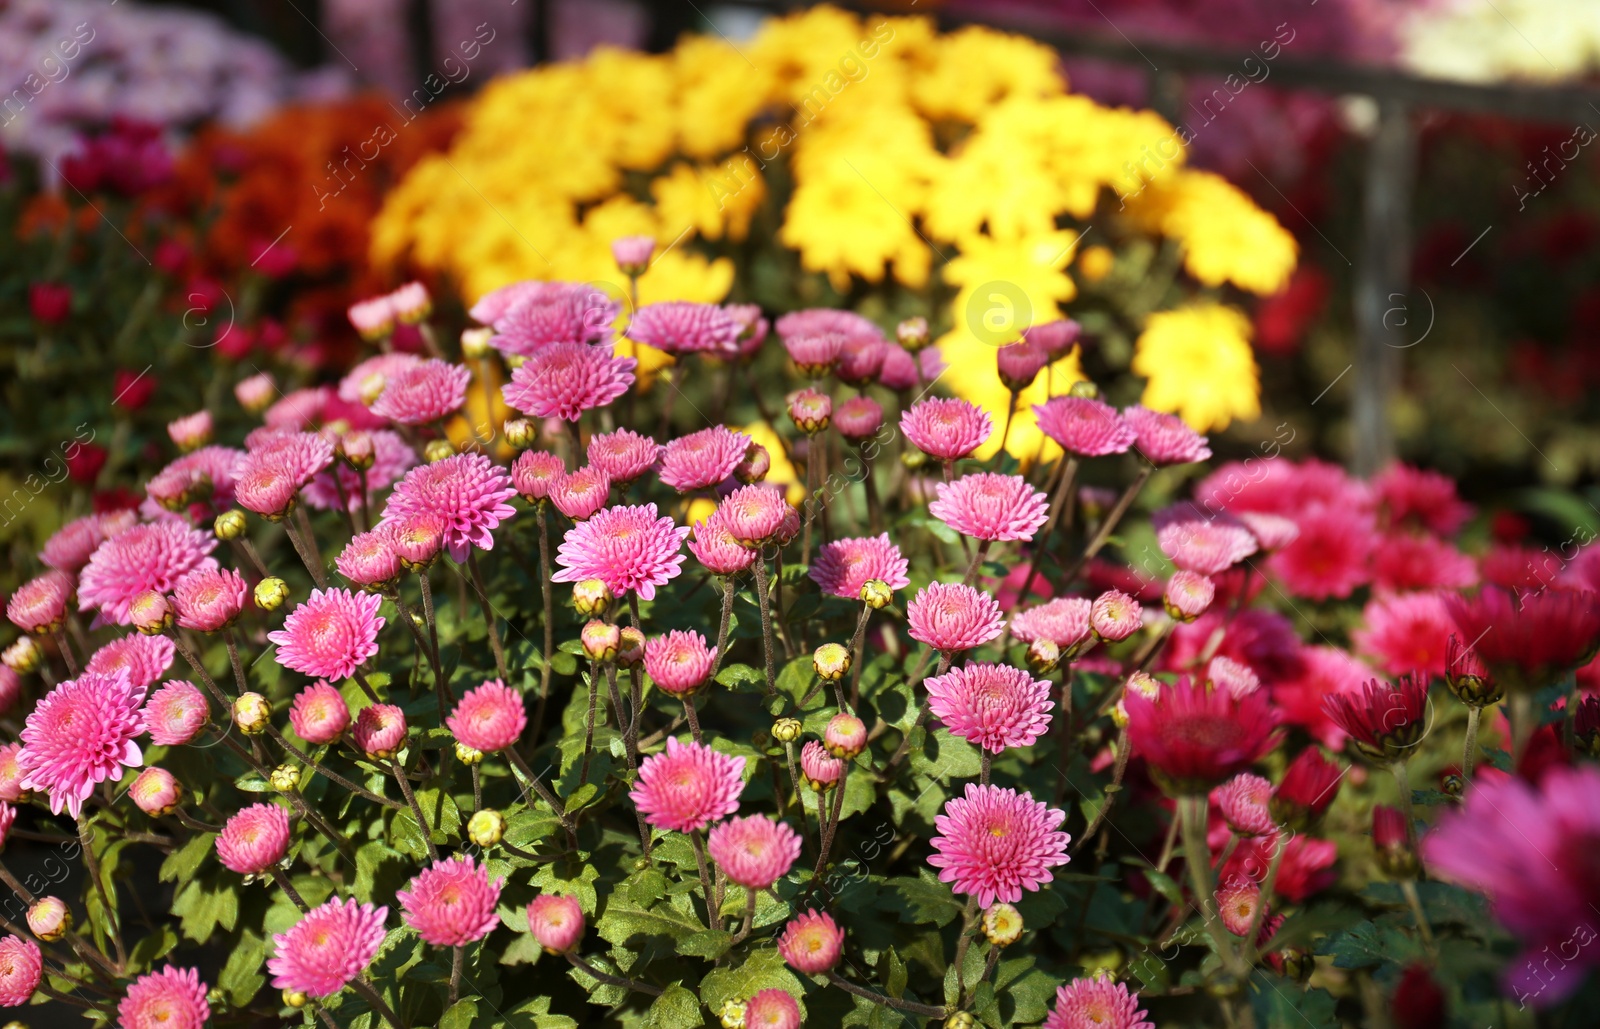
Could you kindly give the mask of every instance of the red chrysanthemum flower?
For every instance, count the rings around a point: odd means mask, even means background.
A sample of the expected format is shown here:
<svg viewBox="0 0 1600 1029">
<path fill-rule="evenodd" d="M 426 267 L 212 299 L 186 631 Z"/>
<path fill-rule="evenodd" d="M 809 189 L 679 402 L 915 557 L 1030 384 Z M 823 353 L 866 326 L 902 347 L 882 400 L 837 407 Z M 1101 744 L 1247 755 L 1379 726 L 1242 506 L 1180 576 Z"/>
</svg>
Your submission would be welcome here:
<svg viewBox="0 0 1600 1029">
<path fill-rule="evenodd" d="M 396 487 L 386 506 L 386 518 L 399 519 L 414 513 L 425 513 L 440 516 L 445 520 L 444 545 L 453 560 L 464 564 L 469 546 L 490 550 L 493 546 L 492 530 L 517 512 L 506 501 L 517 493 L 505 471 L 480 454 L 463 453 L 412 469 Z"/>
<path fill-rule="evenodd" d="M 216 568 L 218 563 L 209 556 L 218 542 L 214 535 L 197 531 L 174 519 L 136 525 L 108 539 L 97 548 L 82 571 L 78 585 L 79 610 L 98 609 L 106 621 L 122 625 L 130 624 L 129 608 L 135 598 L 147 591 L 169 594 L 183 575 L 197 568 Z"/>
<path fill-rule="evenodd" d="M 218 858 L 224 866 L 243 875 L 258 875 L 266 872 L 286 856 L 290 835 L 287 809 L 274 804 L 263 803 L 247 806 L 229 818 L 215 841 Z"/>
<path fill-rule="evenodd" d="M 1154 1023 L 1145 1019 L 1146 1012 L 1139 1008 L 1138 994 L 1130 992 L 1125 984 L 1114 982 L 1104 975 L 1091 978 L 1079 978 L 1057 989 L 1055 1006 L 1040 1029 L 1155 1029 Z"/>
<path fill-rule="evenodd" d="M 1404 759 L 1426 734 L 1428 717 L 1427 679 L 1401 676 L 1394 684 L 1375 678 L 1359 690 L 1330 695 L 1324 699 L 1324 706 L 1329 716 L 1354 740 L 1361 751 L 1376 759 L 1393 761 Z"/>
<path fill-rule="evenodd" d="M 1473 558 L 1455 549 L 1450 543 L 1433 536 L 1401 534 L 1380 539 L 1373 552 L 1373 582 L 1380 590 L 1395 591 L 1466 588 L 1476 584 L 1478 577 L 1476 563 Z"/>
<path fill-rule="evenodd" d="M 1009 665 L 974 663 L 925 680 L 929 706 L 933 714 L 955 735 L 998 755 L 1008 747 L 1028 747 L 1049 729 L 1054 704 L 1050 697 L 1051 686 L 1048 681 L 1035 679 L 1029 672 Z"/>
<path fill-rule="evenodd" d="M 930 843 L 935 852 L 927 862 L 939 870 L 939 881 L 950 883 L 954 893 L 972 895 L 982 908 L 1000 901 L 1013 904 L 1021 899 L 1024 891 L 1036 891 L 1051 882 L 1051 868 L 1069 862 L 1066 850 L 1071 836 L 1059 830 L 1066 814 L 1014 789 L 968 783 L 962 796 L 949 799 L 935 820 L 936 835 Z"/>
<path fill-rule="evenodd" d="M 202 568 L 191 571 L 177 581 L 174 591 L 174 604 L 179 626 L 204 632 L 214 632 L 231 624 L 242 611 L 248 594 L 247 583 L 238 573 L 230 569 L 214 569 Z"/>
<path fill-rule="evenodd" d="M 1375 677 L 1376 669 L 1341 649 L 1325 646 L 1309 646 L 1301 649 L 1300 671 L 1296 674 L 1271 684 L 1270 692 L 1276 706 L 1288 723 L 1303 727 L 1317 740 L 1330 747 L 1339 748 L 1346 734 L 1328 715 L 1323 702 L 1328 695 L 1360 689 L 1363 683 Z"/>
<path fill-rule="evenodd" d="M 1438 536 L 1452 536 L 1472 516 L 1472 508 L 1460 499 L 1454 481 L 1449 476 L 1393 462 L 1372 480 L 1372 487 L 1379 503 L 1386 512 L 1392 525 L 1410 522 Z"/>
<path fill-rule="evenodd" d="M 132 685 L 126 671 L 120 669 L 108 674 L 86 672 L 76 679 L 65 681 L 41 699 L 27 718 L 21 737 L 23 745 L 17 757 L 22 789 L 48 791 L 52 813 L 59 813 L 64 807 L 78 819 L 82 804 L 99 782 L 120 779 L 124 768 L 142 765 L 143 754 L 135 739 L 145 728 L 140 708 L 145 698 L 145 688 Z"/>
<path fill-rule="evenodd" d="M 751 890 L 764 890 L 770 887 L 789 871 L 801 850 L 801 838 L 788 824 L 775 821 L 766 815 L 756 814 L 723 822 L 712 827 L 707 840 L 707 849 L 718 868 L 730 881 Z"/>
<path fill-rule="evenodd" d="M 1137 451 L 1153 464 L 1163 466 L 1205 461 L 1212 457 L 1206 437 L 1192 430 L 1177 416 L 1153 411 L 1142 406 L 1136 405 L 1123 409 L 1122 417 L 1135 433 Z"/>
<path fill-rule="evenodd" d="M 405 923 L 416 930 L 424 941 L 435 946 L 452 947 L 461 946 L 486 937 L 500 923 L 496 909 L 504 879 L 490 879 L 487 866 L 481 866 L 470 856 L 458 855 L 452 858 L 436 862 L 413 878 L 406 889 L 396 892 Z"/>
<path fill-rule="evenodd" d="M 968 475 L 949 483 L 936 484 L 937 498 L 929 507 L 929 513 L 960 533 L 980 540 L 999 541 L 1030 540 L 1048 518 L 1048 499 L 1043 493 L 1033 489 L 1022 476 L 983 472 Z"/>
<path fill-rule="evenodd" d="M 634 506 L 614 506 L 602 510 L 569 530 L 557 552 L 557 564 L 563 566 L 551 577 L 554 582 L 576 582 L 598 578 L 619 598 L 632 590 L 645 600 L 654 600 L 656 589 L 676 577 L 685 558 L 680 549 L 691 529 L 674 525 L 671 518 L 659 516 L 654 503 Z"/>
<path fill-rule="evenodd" d="M 975 648 L 998 637 L 1005 626 L 1002 611 L 993 597 L 967 585 L 934 582 L 920 590 L 907 607 L 909 630 L 914 639 L 942 652 L 954 653 Z"/>
<path fill-rule="evenodd" d="M 94 653 L 85 665 L 85 671 L 103 676 L 110 676 L 121 670 L 126 674 L 131 685 L 142 690 L 159 680 L 171 664 L 176 652 L 174 641 L 166 636 L 153 636 L 134 633 L 109 642 Z"/>
<path fill-rule="evenodd" d="M 1056 396 L 1033 408 L 1040 431 L 1071 454 L 1082 457 L 1093 457 L 1126 452 L 1136 440 L 1135 431 L 1112 406 L 1096 399 L 1071 396 Z"/>
<path fill-rule="evenodd" d="M 1290 762 L 1269 801 L 1269 811 L 1273 820 L 1294 831 L 1301 831 L 1320 818 L 1336 797 L 1344 772 L 1338 765 L 1325 758 L 1317 747 L 1311 745 Z"/>
<path fill-rule="evenodd" d="M 390 377 L 371 409 L 375 415 L 406 425 L 420 425 L 440 420 L 460 409 L 464 401 L 471 376 L 469 368 L 430 358 L 410 366 Z"/>
<path fill-rule="evenodd" d="M 664 448 L 650 437 L 623 428 L 613 432 L 593 435 L 588 444 L 586 452 L 589 463 L 603 471 L 614 485 L 625 486 L 655 466 L 661 457 Z"/>
<path fill-rule="evenodd" d="M 986 411 L 967 401 L 958 399 L 928 398 L 917 403 L 903 413 L 900 420 L 900 429 L 915 446 L 936 459 L 947 462 L 967 457 L 987 440 L 992 431 L 992 422 Z"/>
<path fill-rule="evenodd" d="M 194 739 L 209 721 L 209 708 L 204 694 L 189 681 L 174 680 L 166 683 L 149 696 L 142 714 L 143 720 L 149 731 L 153 743 L 164 746 L 183 745 Z"/>
<path fill-rule="evenodd" d="M 495 753 L 514 745 L 526 727 L 527 717 L 521 693 L 496 679 L 487 681 L 476 688 L 465 692 L 447 719 L 445 723 L 460 743 L 484 753 Z"/>
<path fill-rule="evenodd" d="M 1260 691 L 1241 697 L 1184 681 L 1174 685 L 1163 685 L 1153 698 L 1135 691 L 1125 695 L 1129 738 L 1134 753 L 1142 756 L 1166 789 L 1175 794 L 1202 794 L 1251 765 L 1273 745 L 1274 716 L 1267 696 Z"/>
<path fill-rule="evenodd" d="M 1385 675 L 1397 676 L 1414 671 L 1431 675 L 1444 675 L 1448 643 L 1457 628 L 1446 607 L 1444 595 L 1428 592 L 1378 596 L 1367 603 L 1362 614 L 1364 626 L 1351 632 L 1351 639 L 1358 651 L 1375 659 L 1377 666 Z"/>
<path fill-rule="evenodd" d="M 726 479 L 743 459 L 752 441 L 749 436 L 720 425 L 715 426 L 671 440 L 662 452 L 659 476 L 662 482 L 681 493 L 708 488 Z"/>
<path fill-rule="evenodd" d="M 610 346 L 578 343 L 557 343 L 540 349 L 518 367 L 502 390 L 506 403 L 527 416 L 542 418 L 555 417 L 576 423 L 584 411 L 606 405 L 624 394 L 634 383 L 635 358 L 615 356 Z"/>
<path fill-rule="evenodd" d="M 899 590 L 909 585 L 908 562 L 886 532 L 874 537 L 847 538 L 831 541 L 821 547 L 809 571 L 810 576 L 824 593 L 852 600 L 859 600 L 862 587 L 868 580 L 879 579 L 888 584 L 891 590 Z"/>
<path fill-rule="evenodd" d="M 334 898 L 309 912 L 287 932 L 273 935 L 274 956 L 267 961 L 267 969 L 273 975 L 272 986 L 320 998 L 336 994 L 365 971 L 378 953 L 386 936 L 385 924 L 388 908 Z"/>
<path fill-rule="evenodd" d="M 1444 602 L 1467 644 L 1507 690 L 1533 690 L 1543 687 L 1564 672 L 1589 662 L 1600 645 L 1600 593 L 1559 589 L 1517 594 L 1487 586 L 1474 598 L 1448 596 Z"/>
<path fill-rule="evenodd" d="M 268 639 L 277 645 L 275 660 L 283 666 L 316 678 L 339 680 L 347 678 L 364 662 L 378 652 L 377 637 L 386 620 L 377 613 L 383 598 L 376 594 L 337 589 L 314 590 L 306 601 L 295 608 L 286 618 L 282 629 L 268 634 Z"/>
<path fill-rule="evenodd" d="M 207 987 L 194 968 L 181 969 L 168 966 L 159 971 L 140 976 L 128 989 L 118 1007 L 119 1029 L 202 1029 L 212 1014 L 207 999 Z"/>
<path fill-rule="evenodd" d="M 685 301 L 666 301 L 641 306 L 635 314 L 625 333 L 628 338 L 671 354 L 710 352 L 726 355 L 736 353 L 743 326 L 725 310 L 714 304 Z"/>
<path fill-rule="evenodd" d="M 1371 515 L 1359 511 L 1329 506 L 1317 508 L 1296 516 L 1299 533 L 1294 542 L 1271 556 L 1268 567 L 1293 594 L 1316 600 L 1347 596 L 1369 578 L 1369 558 L 1378 541 Z"/>
<path fill-rule="evenodd" d="M 695 831 L 736 812 L 743 787 L 744 758 L 725 755 L 697 743 L 681 743 L 675 738 L 669 738 L 664 752 L 650 756 L 641 763 L 636 783 L 629 795 L 649 824 L 657 828 L 685 832 Z"/>
</svg>

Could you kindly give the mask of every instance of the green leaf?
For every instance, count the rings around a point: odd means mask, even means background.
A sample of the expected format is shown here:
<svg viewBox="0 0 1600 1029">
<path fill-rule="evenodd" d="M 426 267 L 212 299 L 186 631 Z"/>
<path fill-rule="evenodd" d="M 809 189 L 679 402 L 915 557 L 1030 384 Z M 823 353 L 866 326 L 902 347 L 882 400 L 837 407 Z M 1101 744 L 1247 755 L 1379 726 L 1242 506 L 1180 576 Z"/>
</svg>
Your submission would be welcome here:
<svg viewBox="0 0 1600 1029">
<path fill-rule="evenodd" d="M 268 779 L 257 772 L 251 771 L 237 777 L 234 784 L 241 791 L 253 793 L 261 793 L 272 792 L 273 789 Z"/>
<path fill-rule="evenodd" d="M 478 1014 L 478 1004 L 476 999 L 468 997 L 460 1000 L 445 1012 L 438 1023 L 438 1029 L 469 1029 Z"/>
<path fill-rule="evenodd" d="M 621 896 L 613 895 L 603 915 L 596 924 L 596 930 L 601 938 L 619 946 L 638 936 L 654 936 L 665 937 L 677 943 L 706 929 L 701 923 L 664 903 L 648 908 L 642 907 Z"/>
<path fill-rule="evenodd" d="M 1325 990 L 1304 988 L 1292 981 L 1258 970 L 1252 975 L 1252 987 L 1248 992 L 1257 1015 L 1256 1024 L 1264 1029 L 1337 1029 L 1341 1024 L 1335 1013 L 1335 999 Z"/>
<path fill-rule="evenodd" d="M 981 773 L 981 756 L 976 746 L 940 727 L 927 736 L 921 748 L 913 745 L 911 757 L 912 768 L 935 779 L 947 782 L 954 779 L 976 779 Z"/>
<path fill-rule="evenodd" d="M 802 983 L 787 967 L 777 949 L 769 946 L 757 949 L 737 968 L 718 968 L 707 973 L 701 981 L 699 992 L 701 1001 L 712 1011 L 718 1011 L 728 999 L 743 1000 L 764 989 L 779 988 L 799 996 L 802 991 Z"/>
<path fill-rule="evenodd" d="M 1364 968 L 1387 963 L 1397 963 L 1421 956 L 1422 952 L 1418 943 L 1398 927 L 1390 926 L 1381 927 L 1370 921 L 1365 921 L 1349 929 L 1332 935 L 1323 942 L 1316 952 L 1333 956 L 1336 968 Z"/>
<path fill-rule="evenodd" d="M 530 1029 L 530 1021 L 532 1029 L 577 1029 L 577 1022 L 564 1015 L 550 1013 L 549 1008 L 553 1000 L 547 996 L 540 996 L 527 1001 L 509 1013 L 515 1017 L 511 1024 L 516 1029 Z"/>
<path fill-rule="evenodd" d="M 173 950 L 179 944 L 179 938 L 174 930 L 166 925 L 160 925 L 155 932 L 143 938 L 132 948 L 129 957 L 131 971 L 139 972 L 150 967 L 153 963 Z"/>
<path fill-rule="evenodd" d="M 705 1024 L 699 1002 L 694 993 L 674 982 L 652 1004 L 646 1013 L 641 1024 L 644 1029 L 694 1029 Z"/>
<path fill-rule="evenodd" d="M 877 967 L 878 978 L 884 984 L 887 995 L 898 999 L 902 997 L 907 985 L 908 975 L 905 963 L 893 949 L 889 948 L 880 956 Z"/>
<path fill-rule="evenodd" d="M 881 895 L 880 905 L 894 913 L 906 924 L 932 924 L 941 928 L 954 920 L 961 913 L 962 907 L 955 899 L 948 885 L 938 881 L 930 871 L 920 870 L 918 879 L 898 878 L 889 881 L 887 891 Z"/>
<path fill-rule="evenodd" d="M 159 881 L 174 881 L 181 887 L 191 880 L 208 854 L 212 851 L 217 834 L 213 833 L 201 833 L 170 854 L 163 862 L 159 871 Z"/>
<path fill-rule="evenodd" d="M 1014 1004 L 1014 1009 L 1007 1011 L 1007 1024 L 1030 1024 L 1044 1020 L 1054 998 L 1057 981 L 1038 967 L 1034 958 L 1030 954 L 999 961 L 994 976 L 994 986 L 1003 1010 Z"/>
<path fill-rule="evenodd" d="M 247 928 L 242 931 L 238 940 L 234 944 L 218 980 L 218 986 L 226 995 L 231 1006 L 242 1008 L 248 1004 L 267 981 L 261 971 L 269 949 L 266 940 Z"/>
<path fill-rule="evenodd" d="M 172 906 L 173 913 L 180 916 L 182 933 L 190 939 L 200 943 L 206 942 L 218 926 L 231 931 L 237 923 L 238 909 L 237 884 L 222 886 L 197 879 L 192 881 L 177 893 Z"/>
<path fill-rule="evenodd" d="M 790 661 L 779 670 L 775 682 L 777 692 L 788 696 L 798 705 L 816 682 L 816 676 L 811 655 L 807 654 Z M 817 697 L 825 697 L 825 691 L 818 690 Z"/>
<path fill-rule="evenodd" d="M 693 934 L 679 942 L 677 949 L 681 953 L 710 960 L 714 960 L 722 956 L 728 949 L 732 940 L 732 934 L 722 930 L 708 929 Z"/>
<path fill-rule="evenodd" d="M 764 684 L 764 672 L 745 664 L 731 664 L 721 668 L 715 678 L 717 682 L 736 692 L 747 692 L 746 687 L 759 687 Z"/>
</svg>

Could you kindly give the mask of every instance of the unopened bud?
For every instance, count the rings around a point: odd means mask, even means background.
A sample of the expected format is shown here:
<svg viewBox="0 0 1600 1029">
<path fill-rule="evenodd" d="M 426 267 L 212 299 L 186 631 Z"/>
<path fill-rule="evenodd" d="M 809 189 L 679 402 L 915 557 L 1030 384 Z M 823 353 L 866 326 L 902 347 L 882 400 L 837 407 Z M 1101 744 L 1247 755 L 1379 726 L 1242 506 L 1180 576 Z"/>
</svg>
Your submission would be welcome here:
<svg viewBox="0 0 1600 1029">
<path fill-rule="evenodd" d="M 257 584 L 254 590 L 254 599 L 258 608 L 265 611 L 275 611 L 283 605 L 291 594 L 286 582 L 280 578 L 274 577 L 268 577 Z"/>
<path fill-rule="evenodd" d="M 1450 796 L 1455 797 L 1461 796 L 1465 789 L 1466 781 L 1460 774 L 1448 773 L 1441 777 L 1441 787 L 1443 792 Z"/>
<path fill-rule="evenodd" d="M 483 760 L 484 754 L 480 751 L 457 741 L 455 745 L 455 753 L 458 760 L 469 767 L 479 764 Z"/>
<path fill-rule="evenodd" d="M 751 443 L 747 448 L 744 456 L 734 469 L 733 474 L 741 483 L 750 484 L 763 480 L 771 469 L 771 457 L 765 447 L 757 443 Z"/>
<path fill-rule="evenodd" d="M 1040 637 L 1029 644 L 1025 658 L 1029 666 L 1036 674 L 1047 674 L 1058 668 L 1061 658 L 1061 648 L 1052 640 Z"/>
<path fill-rule="evenodd" d="M 1080 398 L 1089 399 L 1098 399 L 1100 395 L 1100 390 L 1094 382 L 1085 379 L 1073 383 L 1069 389 L 1069 395 Z"/>
<path fill-rule="evenodd" d="M 832 399 L 826 394 L 808 388 L 795 393 L 789 400 L 788 413 L 795 424 L 804 434 L 813 435 L 826 429 L 830 423 L 832 410 Z"/>
<path fill-rule="evenodd" d="M 468 821 L 467 835 L 474 844 L 484 848 L 492 847 L 499 843 L 503 837 L 506 826 L 506 820 L 498 810 L 484 808 L 474 813 Z"/>
<path fill-rule="evenodd" d="M 30 931 L 42 942 L 54 942 L 63 938 L 72 929 L 73 921 L 71 913 L 64 901 L 54 896 L 45 896 L 37 899 L 26 911 L 26 920 Z"/>
<path fill-rule="evenodd" d="M 772 737 L 781 743 L 791 743 L 798 739 L 802 733 L 803 727 L 800 720 L 790 717 L 777 719 L 772 728 Z"/>
<path fill-rule="evenodd" d="M 621 630 L 618 626 L 598 620 L 591 620 L 584 627 L 581 633 L 581 641 L 586 655 L 594 662 L 607 662 L 615 658 L 621 642 Z"/>
<path fill-rule="evenodd" d="M 271 773 L 270 782 L 274 790 L 283 793 L 293 792 L 297 789 L 301 781 L 301 772 L 298 767 L 290 764 L 284 764 L 276 767 Z"/>
<path fill-rule="evenodd" d="M 977 1022 L 971 1013 L 964 1011 L 959 1011 L 950 1015 L 943 1024 L 945 1029 L 975 1029 Z"/>
<path fill-rule="evenodd" d="M 896 337 L 901 346 L 908 351 L 915 352 L 922 350 L 927 346 L 930 340 L 929 326 L 926 318 L 921 316 L 915 316 L 899 323 L 896 330 Z"/>
<path fill-rule="evenodd" d="M 454 456 L 457 452 L 454 446 L 449 440 L 443 439 L 429 440 L 424 449 L 424 458 L 426 463 L 436 463 Z"/>
<path fill-rule="evenodd" d="M 22 636 L 0 654 L 0 661 L 19 674 L 28 674 L 37 670 L 43 662 L 44 657 L 42 649 L 31 636 Z"/>
<path fill-rule="evenodd" d="M 375 444 L 371 434 L 359 430 L 346 433 L 339 439 L 339 455 L 354 469 L 358 471 L 370 469 L 375 461 Z"/>
<path fill-rule="evenodd" d="M 866 605 L 874 610 L 881 610 L 893 601 L 894 591 L 886 581 L 881 579 L 868 579 L 863 584 L 859 593 L 859 599 Z"/>
<path fill-rule="evenodd" d="M 615 597 L 603 581 L 598 579 L 585 579 L 576 583 L 573 588 L 573 604 L 578 613 L 587 617 L 599 616 L 607 609 Z"/>
<path fill-rule="evenodd" d="M 270 723 L 271 709 L 270 703 L 260 693 L 248 692 L 239 696 L 232 705 L 232 714 L 235 725 L 246 735 L 256 735 L 264 733 Z"/>
<path fill-rule="evenodd" d="M 840 680 L 850 669 L 852 660 L 849 650 L 839 643 L 825 643 L 815 649 L 813 657 L 813 663 L 816 673 L 823 681 L 831 683 Z"/>
<path fill-rule="evenodd" d="M 505 421 L 503 425 L 504 438 L 509 445 L 520 451 L 532 448 L 537 442 L 539 433 L 537 427 L 526 418 L 513 418 Z"/>
<path fill-rule="evenodd" d="M 642 631 L 632 625 L 621 628 L 618 650 L 614 660 L 619 668 L 627 669 L 635 667 L 643 661 L 644 657 L 645 640 Z"/>
<path fill-rule="evenodd" d="M 1000 947 L 1007 946 L 1019 940 L 1024 928 L 1023 920 L 1017 909 L 1011 904 L 1002 902 L 991 906 L 984 912 L 982 922 L 984 934 L 991 944 Z"/>
<path fill-rule="evenodd" d="M 137 595 L 130 604 L 128 614 L 130 622 L 138 632 L 144 635 L 159 635 L 172 625 L 174 618 L 172 606 L 165 596 L 153 590 L 146 590 Z"/>
<path fill-rule="evenodd" d="M 909 470 L 916 471 L 922 468 L 928 461 L 927 455 L 922 451 L 913 447 L 909 447 L 901 452 L 900 459 L 903 466 Z"/>
<path fill-rule="evenodd" d="M 733 999 L 727 999 L 718 1011 L 719 1024 L 725 1029 L 745 1029 L 746 1003 Z"/>
<path fill-rule="evenodd" d="M 214 533 L 221 540 L 234 540 L 244 535 L 248 527 L 247 517 L 243 511 L 236 509 L 231 509 L 218 515 L 214 522 Z"/>
<path fill-rule="evenodd" d="M 171 813 L 181 800 L 182 790 L 175 777 L 167 770 L 154 766 L 144 769 L 129 788 L 128 793 L 136 805 L 146 814 L 155 817 Z"/>
<path fill-rule="evenodd" d="M 834 757 L 846 760 L 852 759 L 865 748 L 867 733 L 866 726 L 860 718 L 842 711 L 832 717 L 826 727 L 824 734 L 824 745 Z"/>
<path fill-rule="evenodd" d="M 309 1002 L 310 997 L 306 993 L 288 988 L 284 988 L 281 995 L 284 1006 L 294 1009 L 303 1009 Z"/>
<path fill-rule="evenodd" d="M 464 357 L 475 360 L 485 358 L 490 350 L 490 341 L 493 337 L 493 330 L 488 327 L 477 327 L 463 330 L 460 339 L 462 353 Z"/>
</svg>

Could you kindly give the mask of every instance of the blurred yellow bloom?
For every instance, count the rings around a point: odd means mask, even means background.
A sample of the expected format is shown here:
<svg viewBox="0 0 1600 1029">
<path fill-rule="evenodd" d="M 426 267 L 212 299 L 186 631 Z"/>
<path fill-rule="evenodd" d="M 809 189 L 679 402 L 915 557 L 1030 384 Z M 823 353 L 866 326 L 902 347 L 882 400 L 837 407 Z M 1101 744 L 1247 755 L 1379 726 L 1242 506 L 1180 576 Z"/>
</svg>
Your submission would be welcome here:
<svg viewBox="0 0 1600 1029">
<path fill-rule="evenodd" d="M 1195 431 L 1208 432 L 1223 429 L 1235 419 L 1252 420 L 1260 415 L 1258 373 L 1249 342 L 1250 322 L 1239 310 L 1211 302 L 1198 302 L 1170 311 L 1152 313 L 1137 341 L 1131 370 L 1148 379 L 1141 403 L 1154 410 L 1176 413 Z"/>
<path fill-rule="evenodd" d="M 1128 202 L 1132 217 L 1182 244 L 1186 270 L 1205 285 L 1218 286 L 1229 280 L 1245 290 L 1264 295 L 1280 291 L 1287 283 L 1297 261 L 1297 242 L 1270 214 L 1260 209 L 1247 195 L 1212 172 L 1188 171 L 1153 185 Z"/>
</svg>

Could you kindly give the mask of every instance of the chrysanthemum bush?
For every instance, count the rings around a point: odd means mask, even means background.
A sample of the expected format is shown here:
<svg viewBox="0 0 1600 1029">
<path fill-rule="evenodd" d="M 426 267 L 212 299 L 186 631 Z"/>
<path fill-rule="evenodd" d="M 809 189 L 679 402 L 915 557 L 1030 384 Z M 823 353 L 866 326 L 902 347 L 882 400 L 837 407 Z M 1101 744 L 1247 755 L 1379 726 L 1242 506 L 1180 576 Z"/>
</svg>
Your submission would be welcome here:
<svg viewBox="0 0 1600 1029">
<path fill-rule="evenodd" d="M 340 383 L 284 393 L 264 374 L 242 379 L 223 421 L 260 420 L 238 439 L 213 442 L 174 422 L 171 463 L 148 479 L 140 508 L 73 520 L 47 541 L 6 611 L 19 634 L 0 665 L 0 832 L 11 844 L 1 861 L 0 1005 L 44 1003 L 127 1029 L 299 1023 L 338 1027 L 950 1025 L 1082 1027 L 1486 1024 L 1512 1008 L 1588 1010 L 1599 889 L 1588 850 L 1600 836 L 1600 701 L 1583 698 L 1600 632 L 1595 562 L 1539 563 L 1505 547 L 1471 555 L 1458 536 L 1473 516 L 1447 479 L 1399 465 L 1364 483 L 1327 464 L 1279 459 L 1209 468 L 1209 442 L 1171 414 L 1112 406 L 1081 381 L 1036 410 L 1060 459 L 973 458 L 1005 425 L 968 401 L 884 383 L 885 371 L 927 345 L 926 327 L 819 309 L 784 315 L 683 301 L 644 306 L 624 328 L 674 352 L 680 374 L 643 392 L 613 336 L 614 303 L 582 285 L 527 281 L 484 296 L 456 344 L 416 284 L 351 309 L 375 351 Z M 769 354 L 784 374 L 720 399 L 690 385 Z M 444 429 L 473 394 L 509 416 L 454 444 Z M 396 324 L 415 325 L 437 357 L 388 350 Z M 655 244 L 630 238 L 616 248 L 624 274 L 636 275 Z M 1071 337 L 1073 325 L 1044 323 L 1029 338 Z"/>
</svg>

